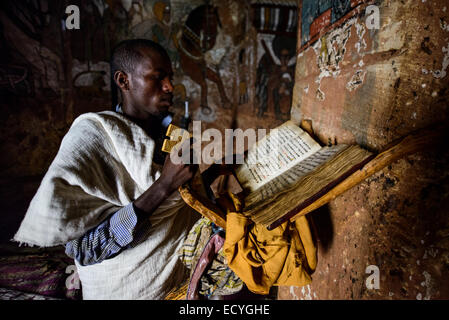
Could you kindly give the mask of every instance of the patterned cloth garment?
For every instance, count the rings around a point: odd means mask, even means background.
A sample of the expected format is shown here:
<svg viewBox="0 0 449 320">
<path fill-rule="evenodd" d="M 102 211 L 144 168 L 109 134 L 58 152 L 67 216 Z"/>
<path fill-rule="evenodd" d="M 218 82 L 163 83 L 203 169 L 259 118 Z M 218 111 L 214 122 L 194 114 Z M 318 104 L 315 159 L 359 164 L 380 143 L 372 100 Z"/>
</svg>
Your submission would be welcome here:
<svg viewBox="0 0 449 320">
<path fill-rule="evenodd" d="M 133 247 L 140 243 L 144 238 L 151 226 L 149 220 L 143 221 L 137 228 L 137 216 L 132 202 L 109 217 L 98 226 L 91 230 L 81 237 L 70 242 L 65 245 L 65 253 L 70 257 L 74 259 L 81 265 L 86 266 L 102 262 L 106 259 L 114 257 L 126 248 Z"/>
<path fill-rule="evenodd" d="M 194 286 L 198 288 L 198 294 L 209 298 L 212 296 L 222 296 L 234 294 L 240 291 L 243 287 L 243 281 L 229 268 L 222 249 L 220 249 L 202 275 L 199 280 L 199 284 L 188 283 L 190 288 Z M 197 267 L 207 245 L 212 238 L 219 233 L 224 233 L 223 229 L 218 227 L 205 217 L 201 217 L 192 228 L 187 238 L 178 253 L 181 260 L 190 270 L 190 277 L 191 279 Z"/>
</svg>

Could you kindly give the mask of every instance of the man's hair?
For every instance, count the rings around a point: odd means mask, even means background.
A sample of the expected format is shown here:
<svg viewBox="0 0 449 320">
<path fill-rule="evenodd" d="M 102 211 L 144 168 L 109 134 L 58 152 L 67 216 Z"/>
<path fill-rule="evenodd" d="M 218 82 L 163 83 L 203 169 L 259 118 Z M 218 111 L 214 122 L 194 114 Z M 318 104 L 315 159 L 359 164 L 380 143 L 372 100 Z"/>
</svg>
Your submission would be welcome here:
<svg viewBox="0 0 449 320">
<path fill-rule="evenodd" d="M 144 39 L 133 39 L 131 40 L 125 40 L 119 43 L 113 50 L 111 60 L 111 76 L 112 78 L 117 71 L 122 71 L 126 73 L 131 73 L 135 70 L 136 66 L 141 60 L 143 56 L 141 52 L 142 49 L 150 49 L 155 51 L 159 53 L 164 56 L 168 57 L 166 50 L 162 46 L 155 42 L 150 40 Z"/>
</svg>

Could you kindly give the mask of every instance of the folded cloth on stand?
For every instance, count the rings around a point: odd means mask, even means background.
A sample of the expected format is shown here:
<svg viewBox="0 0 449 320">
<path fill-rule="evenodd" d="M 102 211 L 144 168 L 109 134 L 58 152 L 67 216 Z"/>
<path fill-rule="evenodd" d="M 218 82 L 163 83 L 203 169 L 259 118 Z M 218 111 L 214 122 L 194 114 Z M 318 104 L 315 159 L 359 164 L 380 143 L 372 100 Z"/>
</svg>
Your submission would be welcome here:
<svg viewBox="0 0 449 320">
<path fill-rule="evenodd" d="M 243 280 L 249 290 L 255 293 L 264 295 L 268 294 L 272 286 L 303 286 L 311 283 L 311 273 L 316 269 L 316 248 L 313 241 L 308 222 L 305 216 L 301 217 L 294 222 L 287 222 L 269 232 L 263 225 L 255 224 L 248 218 L 241 214 L 230 211 L 227 215 L 226 236 L 223 250 L 228 262 L 229 266 L 239 278 Z"/>
</svg>

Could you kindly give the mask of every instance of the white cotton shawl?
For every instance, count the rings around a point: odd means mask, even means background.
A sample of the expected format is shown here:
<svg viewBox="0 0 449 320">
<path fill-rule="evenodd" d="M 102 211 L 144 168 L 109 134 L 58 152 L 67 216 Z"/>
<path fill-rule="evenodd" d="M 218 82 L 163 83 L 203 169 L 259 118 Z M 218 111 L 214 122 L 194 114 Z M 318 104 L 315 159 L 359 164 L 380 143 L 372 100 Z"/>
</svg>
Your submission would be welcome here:
<svg viewBox="0 0 449 320">
<path fill-rule="evenodd" d="M 64 138 L 57 154 L 43 179 L 13 240 L 18 242 L 45 247 L 62 245 L 81 236 L 104 220 L 107 216 L 132 202 L 153 184 L 160 174 L 152 164 L 155 143 L 141 128 L 122 115 L 111 111 L 96 113 L 87 113 L 77 118 Z M 191 227 L 199 217 L 183 203 L 178 192 L 174 192 L 150 217 L 151 226 L 146 239 L 136 246 L 125 250 L 115 257 L 92 266 L 77 266 L 82 285 L 83 299 L 162 299 L 171 288 L 185 276 L 183 267 L 176 254 Z"/>
</svg>

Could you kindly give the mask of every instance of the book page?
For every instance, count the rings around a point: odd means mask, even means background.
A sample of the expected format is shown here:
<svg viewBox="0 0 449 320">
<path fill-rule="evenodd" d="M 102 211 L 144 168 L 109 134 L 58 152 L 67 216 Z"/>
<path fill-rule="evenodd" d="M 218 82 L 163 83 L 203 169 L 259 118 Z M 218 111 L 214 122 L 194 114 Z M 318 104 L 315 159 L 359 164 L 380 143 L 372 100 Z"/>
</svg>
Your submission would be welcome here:
<svg viewBox="0 0 449 320">
<path fill-rule="evenodd" d="M 280 126 L 270 131 L 270 133 L 262 139 L 254 146 L 250 149 L 244 163 L 236 171 L 237 177 L 243 188 L 251 192 L 256 190 L 321 149 L 321 146 L 311 138 L 309 134 L 296 125 L 292 121 L 288 121 Z"/>
<path fill-rule="evenodd" d="M 264 202 L 294 185 L 301 177 L 305 176 L 349 146 L 345 145 L 336 145 L 338 146 L 324 147 L 318 151 L 273 179 L 248 195 L 245 199 L 245 204 L 246 210 L 250 210 L 255 206 L 262 202 Z"/>
<path fill-rule="evenodd" d="M 372 153 L 356 145 L 344 147 L 341 145 L 336 147 L 324 148 L 322 155 L 330 155 L 329 159 L 313 161 L 316 164 L 324 160 L 321 164 L 314 168 L 308 165 L 302 166 L 308 162 L 311 164 L 313 156 L 307 159 L 282 177 L 279 178 L 283 184 L 281 188 L 270 190 L 270 183 L 256 191 L 253 195 L 249 194 L 245 199 L 245 208 L 243 213 L 257 223 L 267 226 L 271 225 L 276 221 L 281 221 L 283 216 L 310 200 L 317 199 L 323 195 L 349 175 L 360 168 L 359 166 L 372 157 Z M 249 207 L 247 202 L 253 202 Z M 294 177 L 298 179 L 292 183 Z"/>
</svg>

